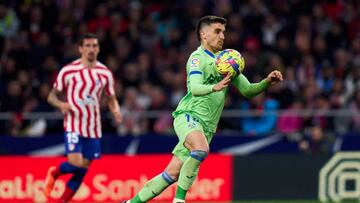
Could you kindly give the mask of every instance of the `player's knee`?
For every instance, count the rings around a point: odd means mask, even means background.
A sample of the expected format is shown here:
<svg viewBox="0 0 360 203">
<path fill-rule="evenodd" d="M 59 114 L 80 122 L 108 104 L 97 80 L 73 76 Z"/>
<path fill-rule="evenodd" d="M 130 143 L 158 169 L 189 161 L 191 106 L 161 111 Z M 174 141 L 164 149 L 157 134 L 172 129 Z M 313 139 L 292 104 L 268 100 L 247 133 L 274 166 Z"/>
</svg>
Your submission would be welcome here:
<svg viewBox="0 0 360 203">
<path fill-rule="evenodd" d="M 179 174 L 171 173 L 169 173 L 165 171 L 161 174 L 163 179 L 170 185 L 176 181 L 178 177 Z"/>
<path fill-rule="evenodd" d="M 76 167 L 81 168 L 83 167 L 83 160 L 73 160 L 69 159 L 68 162 L 72 165 Z"/>
<path fill-rule="evenodd" d="M 208 156 L 208 151 L 200 150 L 193 150 L 195 151 L 191 151 L 190 156 L 195 159 L 201 162 L 202 161 Z"/>
</svg>

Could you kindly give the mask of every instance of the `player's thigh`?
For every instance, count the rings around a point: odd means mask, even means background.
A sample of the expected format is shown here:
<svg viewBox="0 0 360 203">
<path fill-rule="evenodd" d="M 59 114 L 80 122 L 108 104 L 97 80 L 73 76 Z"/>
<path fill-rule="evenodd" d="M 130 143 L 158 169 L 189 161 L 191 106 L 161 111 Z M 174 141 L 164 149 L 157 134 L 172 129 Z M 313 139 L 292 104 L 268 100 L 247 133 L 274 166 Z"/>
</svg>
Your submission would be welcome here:
<svg viewBox="0 0 360 203">
<path fill-rule="evenodd" d="M 82 147 L 82 143 L 79 134 L 74 132 L 65 132 L 64 134 L 65 152 L 67 159 L 69 163 L 75 166 L 82 167 L 83 163 Z"/>
<path fill-rule="evenodd" d="M 204 151 L 209 152 L 209 145 L 207 140 L 203 132 L 201 131 L 192 131 L 187 135 L 185 140 L 184 145 L 189 151 L 200 150 Z"/>
<path fill-rule="evenodd" d="M 172 152 L 179 159 L 184 162 L 189 156 L 191 150 L 195 149 L 196 148 L 192 147 L 189 146 L 189 148 L 185 147 L 185 141 L 188 135 L 192 133 L 193 132 L 200 132 L 198 133 L 204 132 L 203 127 L 199 122 L 200 121 L 192 116 L 193 115 L 187 114 L 179 114 L 174 120 L 174 129 L 179 140 L 178 144 L 175 147 Z M 205 149 L 207 148 L 205 147 L 201 147 Z M 201 149 L 200 146 L 199 149 Z M 205 142 L 200 142 L 203 143 Z"/>
<path fill-rule="evenodd" d="M 82 144 L 82 153 L 84 158 L 88 160 L 90 160 L 99 159 L 101 156 L 101 145 L 100 138 L 83 138 L 82 136 L 81 140 Z"/>
<path fill-rule="evenodd" d="M 92 160 L 90 159 L 84 158 L 83 161 L 83 167 L 85 168 L 89 168 L 92 162 Z"/>
<path fill-rule="evenodd" d="M 68 163 L 69 163 L 74 166 L 81 167 L 83 167 L 84 159 L 81 153 L 77 152 L 79 153 L 68 153 L 67 155 L 67 159 Z"/>
<path fill-rule="evenodd" d="M 93 159 L 96 159 L 100 157 L 101 153 L 100 145 L 100 141 L 99 139 L 95 139 L 85 138 L 78 134 L 79 133 L 71 132 L 66 132 L 64 133 L 65 145 L 65 152 L 67 156 L 68 160 L 69 163 L 75 166 L 80 167 L 88 168 L 90 165 Z"/>
<path fill-rule="evenodd" d="M 171 160 L 167 166 L 165 170 L 174 180 L 177 180 L 182 166 L 183 165 L 183 161 L 178 158 L 179 157 L 173 156 Z"/>
<path fill-rule="evenodd" d="M 188 114 L 181 114 L 175 118 L 174 121 L 174 129 L 179 140 L 179 144 L 184 145 L 184 143 L 188 135 L 193 132 L 203 132 L 203 126 L 199 123 L 198 119 L 194 118 L 192 115 Z"/>
</svg>

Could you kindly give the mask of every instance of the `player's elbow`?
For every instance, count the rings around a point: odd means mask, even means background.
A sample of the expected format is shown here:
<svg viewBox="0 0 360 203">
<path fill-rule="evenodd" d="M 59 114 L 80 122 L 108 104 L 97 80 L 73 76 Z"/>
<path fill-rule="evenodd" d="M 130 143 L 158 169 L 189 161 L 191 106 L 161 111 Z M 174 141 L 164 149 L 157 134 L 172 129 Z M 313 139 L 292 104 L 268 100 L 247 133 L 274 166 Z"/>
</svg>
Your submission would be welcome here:
<svg viewBox="0 0 360 203">
<path fill-rule="evenodd" d="M 199 92 L 195 91 L 190 91 L 193 96 L 201 96 L 201 94 Z"/>
<path fill-rule="evenodd" d="M 190 93 L 194 96 L 201 96 L 201 94 L 202 96 L 201 91 L 199 91 L 199 88 L 192 86 L 189 88 Z"/>
<path fill-rule="evenodd" d="M 208 92 L 196 90 L 197 91 L 191 90 L 190 89 L 191 94 L 196 97 L 199 96 L 203 96 L 209 94 Z"/>
<path fill-rule="evenodd" d="M 242 94 L 245 98 L 250 99 L 254 97 L 256 95 L 254 95 L 247 91 L 243 91 Z"/>
<path fill-rule="evenodd" d="M 50 104 L 52 104 L 52 97 L 51 93 L 50 93 L 47 98 L 47 102 Z"/>
</svg>

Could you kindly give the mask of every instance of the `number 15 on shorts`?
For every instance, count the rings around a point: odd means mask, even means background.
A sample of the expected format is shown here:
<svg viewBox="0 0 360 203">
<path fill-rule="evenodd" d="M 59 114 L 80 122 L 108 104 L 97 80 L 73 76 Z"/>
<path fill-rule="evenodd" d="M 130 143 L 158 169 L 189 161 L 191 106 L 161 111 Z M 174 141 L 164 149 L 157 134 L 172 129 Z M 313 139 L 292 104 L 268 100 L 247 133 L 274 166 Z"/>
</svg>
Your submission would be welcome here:
<svg viewBox="0 0 360 203">
<path fill-rule="evenodd" d="M 74 132 L 66 132 L 65 134 L 66 138 L 65 138 L 66 140 L 67 148 L 69 151 L 73 151 L 78 147 L 79 139 L 79 134 Z"/>
</svg>

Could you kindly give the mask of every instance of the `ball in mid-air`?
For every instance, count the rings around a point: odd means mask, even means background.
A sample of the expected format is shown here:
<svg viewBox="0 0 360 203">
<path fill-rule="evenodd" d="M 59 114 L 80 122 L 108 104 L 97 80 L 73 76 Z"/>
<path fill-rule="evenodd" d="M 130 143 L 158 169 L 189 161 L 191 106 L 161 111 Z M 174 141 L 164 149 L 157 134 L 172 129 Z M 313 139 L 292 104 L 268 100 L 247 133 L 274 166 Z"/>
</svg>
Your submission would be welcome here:
<svg viewBox="0 0 360 203">
<path fill-rule="evenodd" d="M 230 74 L 232 78 L 233 78 L 238 75 L 242 72 L 245 66 L 245 61 L 241 54 L 237 51 L 233 49 L 226 49 L 222 51 L 221 51 L 219 55 L 217 56 L 215 61 L 216 69 L 220 74 L 225 76 L 228 74 Z"/>
</svg>

